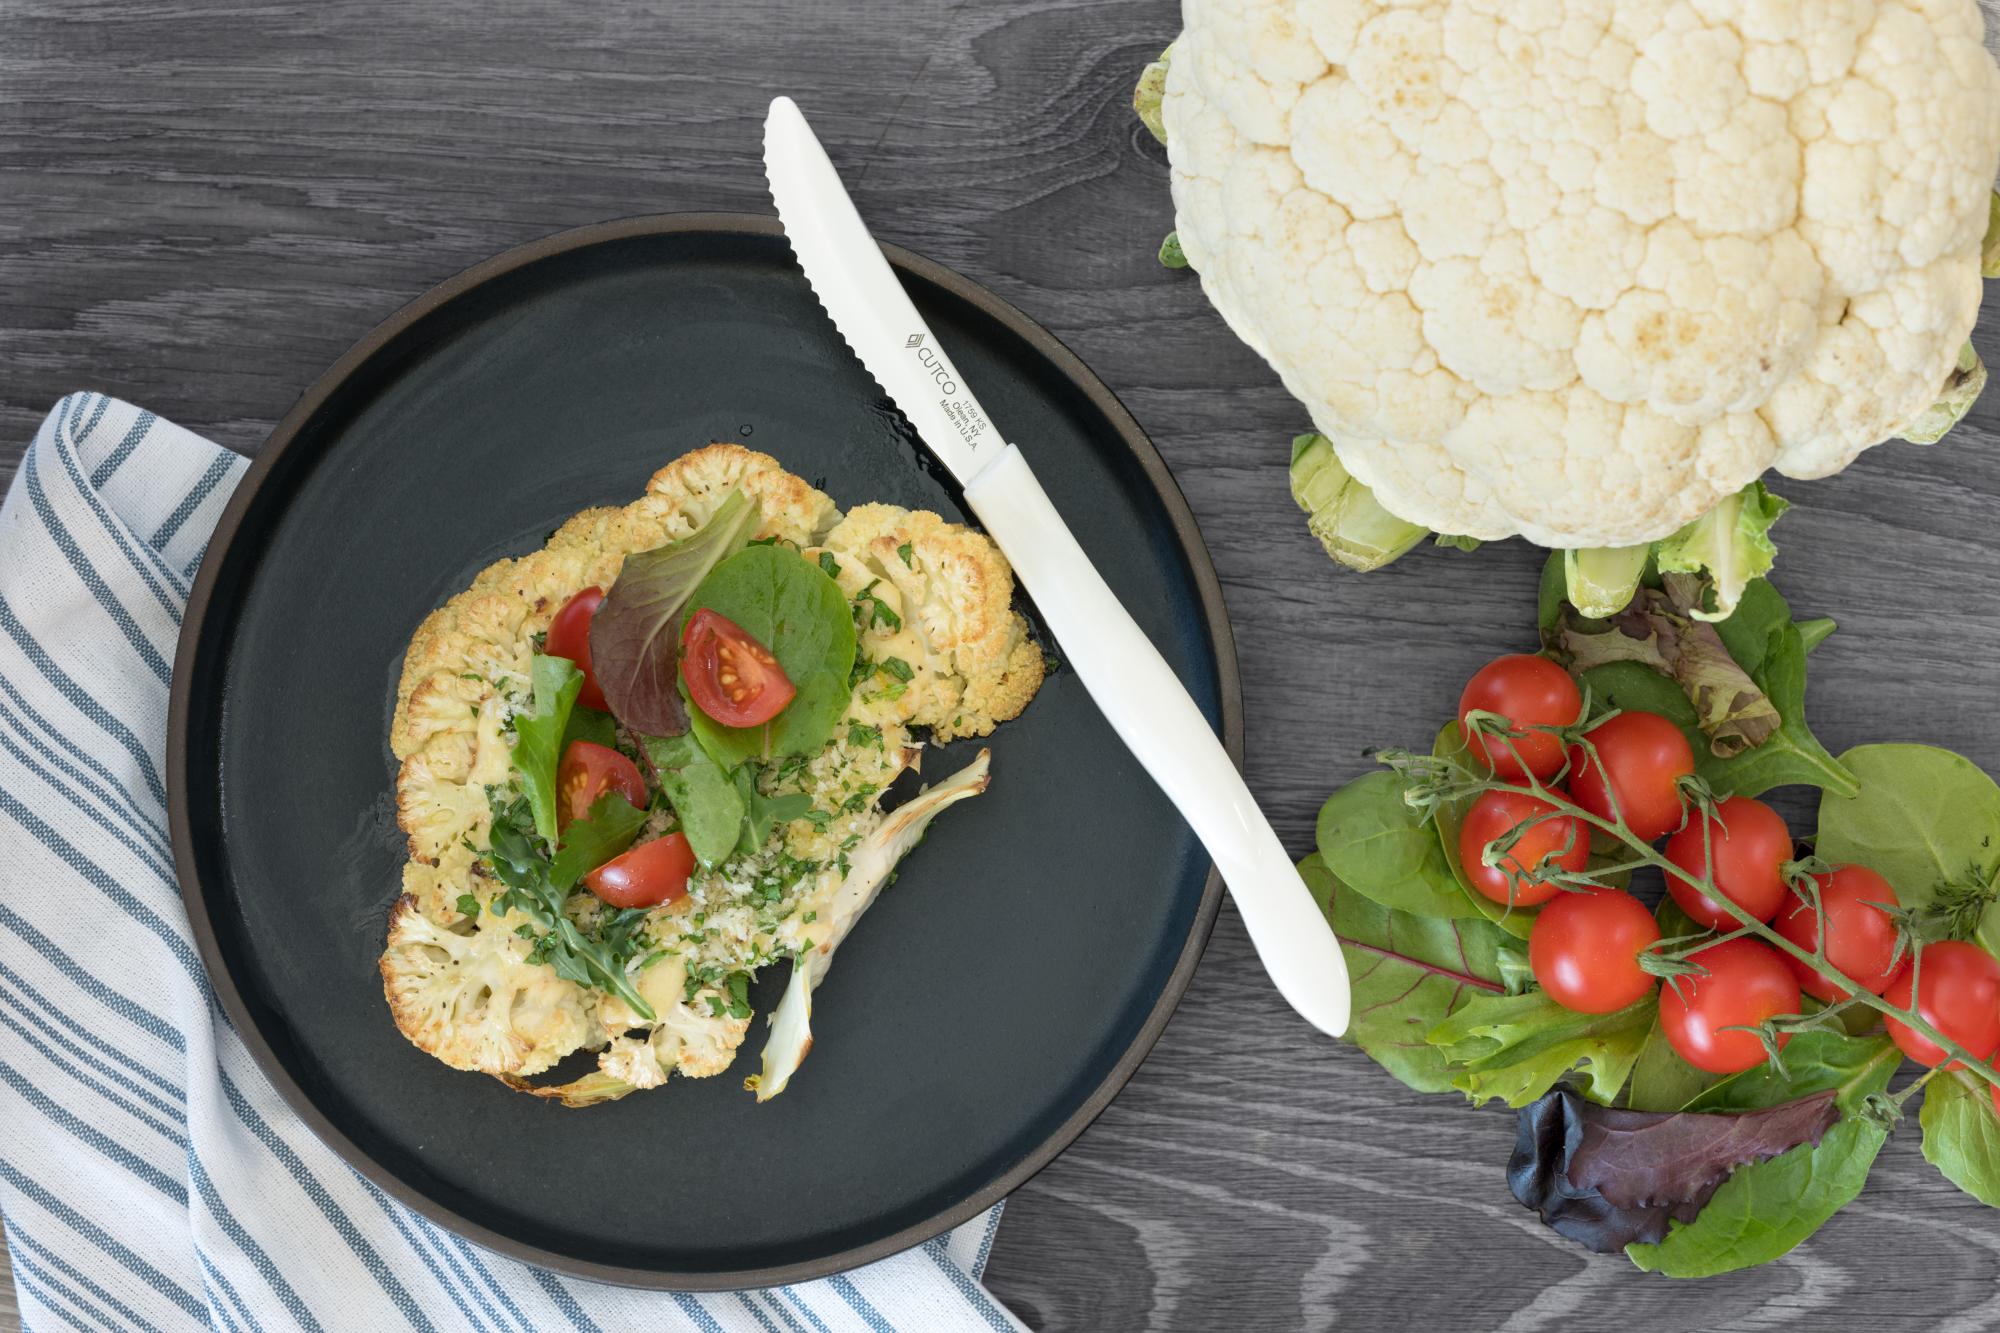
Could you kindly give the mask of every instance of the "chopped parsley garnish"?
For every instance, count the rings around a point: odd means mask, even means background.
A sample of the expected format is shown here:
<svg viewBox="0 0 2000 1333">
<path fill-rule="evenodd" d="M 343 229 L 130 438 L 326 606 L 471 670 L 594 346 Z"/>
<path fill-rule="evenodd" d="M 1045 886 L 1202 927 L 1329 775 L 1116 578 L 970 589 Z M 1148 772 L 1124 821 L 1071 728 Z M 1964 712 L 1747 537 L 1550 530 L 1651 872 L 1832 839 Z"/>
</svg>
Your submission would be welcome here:
<svg viewBox="0 0 2000 1333">
<path fill-rule="evenodd" d="M 882 581 L 878 579 L 872 581 L 857 594 L 853 601 L 861 627 L 865 629 L 874 625 L 883 625 L 893 632 L 902 629 L 902 619 L 896 611 L 872 591 Z"/>
<path fill-rule="evenodd" d="M 912 544 L 906 541 L 897 547 L 897 553 L 900 558 L 907 568 L 912 566 Z"/>
<path fill-rule="evenodd" d="M 473 894 L 468 893 L 459 895 L 456 902 L 456 908 L 460 915 L 470 919 L 476 919 L 480 913 L 480 905 L 478 900 Z"/>
<path fill-rule="evenodd" d="M 818 558 L 818 563 L 821 569 L 830 577 L 838 579 L 840 572 L 840 565 L 838 560 L 830 551 L 822 551 Z"/>
<path fill-rule="evenodd" d="M 850 745 L 869 748 L 883 748 L 883 736 L 879 726 L 854 722 L 849 727 L 847 740 Z"/>
</svg>

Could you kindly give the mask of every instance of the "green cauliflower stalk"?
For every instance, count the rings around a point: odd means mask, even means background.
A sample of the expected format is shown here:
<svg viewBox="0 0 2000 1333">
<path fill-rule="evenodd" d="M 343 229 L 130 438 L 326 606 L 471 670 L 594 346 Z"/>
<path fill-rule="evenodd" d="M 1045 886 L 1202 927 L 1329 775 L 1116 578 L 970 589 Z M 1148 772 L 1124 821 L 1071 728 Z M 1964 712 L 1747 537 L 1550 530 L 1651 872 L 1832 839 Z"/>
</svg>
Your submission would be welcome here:
<svg viewBox="0 0 2000 1333">
<path fill-rule="evenodd" d="M 1163 241 L 1158 253 L 1159 262 L 1164 266 L 1173 269 L 1187 268 L 1188 262 L 1182 250 L 1177 232 L 1170 232 Z"/>
<path fill-rule="evenodd" d="M 1655 564 L 1660 574 L 1687 573 L 1704 577 L 1712 606 L 1691 608 L 1690 615 L 1699 620 L 1720 621 L 1732 614 L 1748 581 L 1769 573 L 1777 551 L 1769 530 L 1790 505 L 1757 481 L 1749 484 L 1670 537 L 1654 545 Z"/>
<path fill-rule="evenodd" d="M 1996 191 L 1989 197 L 1989 224 L 1982 243 L 1982 276 L 1986 278 L 2000 278 L 2000 191 Z"/>
<path fill-rule="evenodd" d="M 1294 437 L 1290 473 L 1292 495 L 1308 516 L 1308 528 L 1338 564 L 1360 573 L 1375 570 L 1397 559 L 1429 535 L 1429 529 L 1403 520 L 1381 506 L 1367 486 L 1352 477 L 1340 462 L 1329 440 L 1316 432 Z"/>
<path fill-rule="evenodd" d="M 1133 108 L 1139 119 L 1161 144 L 1167 143 L 1167 134 L 1162 115 L 1162 106 L 1172 49 L 1171 43 L 1157 60 L 1150 63 L 1143 69 L 1133 95 Z"/>
<path fill-rule="evenodd" d="M 1969 340 L 1961 349 L 1955 366 L 1935 403 L 1901 430 L 1900 438 L 1911 443 L 1927 445 L 1936 443 L 1966 415 L 1985 387 L 1987 380 L 1987 370 Z M 1989 263 L 1993 262 L 1989 248 Z"/>
<path fill-rule="evenodd" d="M 1609 617 L 1624 609 L 1631 601 L 1646 570 L 1653 548 L 1650 543 L 1636 546 L 1574 549 L 1564 551 L 1564 567 L 1568 600 L 1583 615 L 1594 618 Z"/>
</svg>

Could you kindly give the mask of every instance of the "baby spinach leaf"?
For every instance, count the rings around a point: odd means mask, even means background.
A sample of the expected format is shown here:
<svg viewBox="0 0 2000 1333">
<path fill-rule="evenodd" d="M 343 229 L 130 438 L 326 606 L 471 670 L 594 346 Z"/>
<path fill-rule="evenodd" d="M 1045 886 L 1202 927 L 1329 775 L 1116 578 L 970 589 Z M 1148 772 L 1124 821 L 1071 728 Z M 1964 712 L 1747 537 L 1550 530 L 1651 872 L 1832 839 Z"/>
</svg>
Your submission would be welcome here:
<svg viewBox="0 0 2000 1333">
<path fill-rule="evenodd" d="M 746 812 L 745 803 L 729 773 L 725 772 L 691 734 L 667 738 L 648 736 L 642 739 L 642 749 L 700 864 L 711 869 L 728 858 L 736 849 Z"/>
<path fill-rule="evenodd" d="M 1466 876 L 1458 853 L 1458 842 L 1464 818 L 1472 799 L 1440 803 L 1430 822 L 1444 860 L 1465 899 L 1476 913 L 1518 939 L 1526 940 L 1532 930 L 1537 911 L 1493 902 L 1475 890 Z M 1469 765 L 1470 752 L 1457 721 L 1445 723 L 1434 742 L 1433 755 Z"/>
<path fill-rule="evenodd" d="M 1385 770 L 1370 773 L 1343 786 L 1324 803 L 1317 818 L 1316 837 L 1319 853 L 1330 871 L 1343 883 L 1387 907 L 1423 917 L 1459 918 L 1479 915 L 1446 859 L 1436 830 L 1404 800 L 1405 782 L 1399 775 Z"/>
<path fill-rule="evenodd" d="M 570 744 L 580 740 L 610 748 L 617 749 L 617 728 L 615 719 L 607 712 L 578 704 L 573 708 L 563 736 L 559 754 L 566 753 Z"/>
<path fill-rule="evenodd" d="M 1966 1070 L 1935 1074 L 1925 1088 L 1920 1118 L 1923 1154 L 1952 1183 L 1989 1206 L 2000 1207 L 2000 1123 L 1985 1082 Z"/>
<path fill-rule="evenodd" d="M 1598 1253 L 1613 1253 L 1635 1242 L 1657 1242 L 1666 1236 L 1670 1220 L 1693 1222 L 1731 1173 L 1745 1164 L 1773 1158 L 1799 1144 L 1818 1141 L 1840 1114 L 1829 1093 L 1746 1114 L 1655 1113 L 1595 1107 L 1566 1089 L 1557 1089 L 1522 1110 L 1507 1175 L 1513 1195 L 1556 1231 Z"/>
<path fill-rule="evenodd" d="M 647 820 L 647 812 L 635 808 L 620 793 L 610 792 L 598 798 L 585 819 L 573 822 L 562 832 L 561 844 L 551 862 L 549 878 L 557 889 L 568 891 L 585 875 L 626 850 Z"/>
<path fill-rule="evenodd" d="M 1627 1092 L 1627 1104 L 1633 1110 L 1649 1112 L 1675 1112 L 1684 1108 L 1714 1082 L 1716 1077 L 1689 1064 L 1668 1043 L 1656 1018 L 1647 1035 L 1631 1075 Z"/>
<path fill-rule="evenodd" d="M 1692 1223 L 1674 1225 L 1659 1244 L 1629 1244 L 1625 1252 L 1640 1269 L 1678 1278 L 1705 1277 L 1762 1264 L 1790 1252 L 1860 1192 L 1888 1131 L 1882 1124 L 1864 1115 L 1847 1115 L 1813 1144 L 1803 1143 L 1772 1159 L 1739 1167 L 1714 1194 Z M 1884 1069 L 1881 1082 L 1885 1087 L 1890 1071 Z"/>
<path fill-rule="evenodd" d="M 694 709 L 691 727 L 703 746 L 722 768 L 732 770 L 744 762 L 815 753 L 825 746 L 847 709 L 856 650 L 855 628 L 847 600 L 832 577 L 794 551 L 770 546 L 751 546 L 719 563 L 687 600 L 686 613 L 712 608 L 754 637 L 773 654 L 796 689 L 795 697 L 774 720 L 762 727 L 740 729 L 723 726 Z"/>
<path fill-rule="evenodd" d="M 1820 803 L 1815 851 L 1829 863 L 1862 863 L 1885 877 L 1895 889 L 1900 903 L 1909 909 L 1958 904 L 1977 914 L 1981 895 L 2000 879 L 2000 785 L 1966 758 L 1942 749 L 1916 744 L 1876 744 L 1852 748 L 1841 759 L 1859 779 L 1858 791 L 1844 798 L 1828 791 Z M 2000 948 L 2000 912 L 1988 904 L 1982 916 L 1972 916 L 1978 942 L 1990 950 Z"/>
<path fill-rule="evenodd" d="M 590 638 L 593 671 L 614 715 L 635 733 L 671 737 L 687 731 L 689 721 L 680 696 L 678 664 L 683 609 L 701 582 L 751 535 L 762 513 L 741 491 L 732 491 L 701 527 L 687 537 L 652 550 L 629 555 L 591 623 Z"/>
<path fill-rule="evenodd" d="M 1515 1108 L 1528 1104 L 1573 1070 L 1582 1072 L 1584 1095 L 1606 1105 L 1615 1098 L 1627 1079 L 1658 1009 L 1653 995 L 1610 1015 L 1577 1014 L 1560 1006 L 1543 991 L 1514 996 L 1483 995 L 1467 1001 L 1425 1037 L 1450 1065 L 1459 1066 L 1451 1084 L 1478 1104 L 1496 1098 Z"/>
<path fill-rule="evenodd" d="M 1899 1064 L 1902 1055 L 1886 1035 L 1858 1037 L 1828 1030 L 1812 1030 L 1796 1034 L 1783 1046 L 1783 1073 L 1767 1063 L 1719 1080 L 1685 1104 L 1686 1111 L 1731 1112 L 1767 1108 L 1827 1091 L 1836 1093 L 1841 1110 L 1855 1110 L 1866 1091 L 1875 1091 L 1878 1077 L 1883 1085 Z"/>
<path fill-rule="evenodd" d="M 548 845 L 554 846 L 558 840 L 556 781 L 564 734 L 583 678 L 579 669 L 568 659 L 536 654 L 531 663 L 531 685 L 535 707 L 532 714 L 516 715 L 514 726 L 516 741 L 510 757 L 532 812 L 535 830 Z"/>
<path fill-rule="evenodd" d="M 1352 991 L 1353 1016 L 1347 1037 L 1402 1083 L 1421 1092 L 1450 1090 L 1455 1073 L 1438 1049 L 1425 1041 L 1425 1034 L 1474 996 L 1504 994 L 1507 964 L 1501 955 L 1514 940 L 1482 920 L 1425 917 L 1397 911 L 1345 885 L 1316 854 L 1299 863 L 1301 874 L 1340 940 Z"/>
</svg>

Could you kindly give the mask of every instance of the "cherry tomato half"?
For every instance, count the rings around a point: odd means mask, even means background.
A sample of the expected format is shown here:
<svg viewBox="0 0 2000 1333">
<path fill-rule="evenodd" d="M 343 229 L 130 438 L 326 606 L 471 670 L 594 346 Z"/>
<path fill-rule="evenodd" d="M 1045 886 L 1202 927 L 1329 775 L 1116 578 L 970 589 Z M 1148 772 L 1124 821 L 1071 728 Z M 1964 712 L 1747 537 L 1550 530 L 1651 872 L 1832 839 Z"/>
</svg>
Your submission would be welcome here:
<svg viewBox="0 0 2000 1333">
<path fill-rule="evenodd" d="M 1556 1003 L 1575 1012 L 1598 1014 L 1614 1012 L 1640 1000 L 1653 989 L 1655 978 L 1639 967 L 1638 954 L 1661 937 L 1654 915 L 1633 896 L 1616 888 L 1596 891 L 1560 893 L 1541 910 L 1530 933 L 1529 958 L 1535 979 Z"/>
<path fill-rule="evenodd" d="M 1694 773 L 1694 756 L 1681 728 L 1657 714 L 1633 711 L 1616 714 L 1584 734 L 1596 753 L 1594 758 L 1581 744 L 1570 747 L 1568 784 L 1576 804 L 1597 817 L 1612 821 L 1619 813 L 1638 838 L 1651 842 L 1678 829 L 1684 820 L 1684 805 L 1677 781 Z M 1619 810 L 1611 809 L 1614 795 Z"/>
<path fill-rule="evenodd" d="M 684 833 L 676 832 L 640 844 L 583 876 L 583 885 L 608 905 L 619 908 L 650 907 L 686 896 L 687 884 L 695 866 L 695 856 Z"/>
<path fill-rule="evenodd" d="M 1688 875 L 1702 876 L 1708 868 L 1703 826 L 1706 822 L 1715 862 L 1712 877 L 1717 889 L 1758 921 L 1770 921 L 1787 896 L 1780 868 L 1793 857 L 1793 840 L 1782 818 L 1768 805 L 1752 798 L 1732 797 L 1718 804 L 1716 818 L 1689 822 L 1670 838 L 1665 849 L 1666 858 Z M 1666 878 L 1672 897 L 1697 924 L 1714 929 L 1733 929 L 1740 923 L 1725 906 L 1682 877 L 1669 873 Z"/>
<path fill-rule="evenodd" d="M 1841 865 L 1826 874 L 1813 875 L 1826 923 L 1825 957 L 1830 964 L 1871 993 L 1880 994 L 1908 964 L 1907 956 L 1897 957 L 1897 930 L 1894 920 L 1876 904 L 1898 905 L 1894 888 L 1876 872 L 1859 865 Z M 1805 898 L 1795 892 L 1788 895 L 1789 908 L 1779 913 L 1772 925 L 1784 939 L 1809 953 L 1819 947 L 1819 917 Z M 1787 956 L 1786 961 L 1806 994 L 1827 1002 L 1848 998 L 1848 992 L 1805 963 Z"/>
<path fill-rule="evenodd" d="M 770 721 L 793 699 L 796 689 L 770 651 L 753 636 L 717 612 L 705 608 L 694 612 L 684 631 L 681 670 L 692 700 L 709 718 L 731 727 L 751 727 Z"/>
<path fill-rule="evenodd" d="M 593 671 L 590 638 L 591 623 L 604 598 L 604 591 L 598 586 L 589 586 L 571 597 L 556 614 L 549 627 L 544 646 L 545 655 L 569 659 L 582 671 L 584 680 L 576 701 L 582 706 L 608 712 L 608 704 Z"/>
<path fill-rule="evenodd" d="M 619 751 L 587 741 L 578 740 L 571 743 L 562 757 L 557 774 L 558 823 L 561 828 L 574 821 L 588 818 L 591 807 L 606 793 L 617 792 L 636 808 L 643 810 L 648 804 L 646 786 L 636 764 Z"/>
<path fill-rule="evenodd" d="M 1501 714 L 1516 730 L 1538 726 L 1568 726 L 1577 721 L 1583 705 L 1579 689 L 1566 671 L 1551 660 L 1531 653 L 1502 656 L 1479 670 L 1464 687 L 1459 706 L 1461 732 L 1469 746 L 1482 750 L 1496 775 L 1514 780 L 1523 776 L 1523 764 L 1539 778 L 1546 779 L 1560 771 L 1565 757 L 1560 739 L 1548 732 L 1530 731 L 1516 738 L 1474 733 L 1465 720 L 1474 710 Z"/>
<path fill-rule="evenodd" d="M 1502 790 L 1483 793 L 1468 811 L 1459 834 L 1460 859 L 1467 878 L 1480 893 L 1495 902 L 1524 908 L 1544 903 L 1562 891 L 1558 885 L 1541 880 L 1535 873 L 1543 859 L 1555 853 L 1557 865 L 1570 872 L 1583 870 L 1589 855 L 1589 834 L 1574 817 L 1553 814 L 1555 807 L 1523 790 Z M 1499 866 L 1484 864 L 1487 845 L 1529 820 L 1538 820 L 1518 838 Z M 1522 878 L 1517 885 L 1509 875 L 1510 869 Z"/>
<path fill-rule="evenodd" d="M 1918 988 L 1917 1013 L 1928 1023 L 1977 1058 L 1986 1061 L 2000 1048 L 2000 962 L 1973 944 L 1945 940 L 1922 947 L 1912 968 L 1903 972 L 1884 990 L 1883 997 L 1899 1008 L 1910 1008 L 1913 977 Z M 1946 1050 L 1894 1018 L 1884 1022 L 1896 1045 L 1912 1060 L 1933 1067 L 1946 1058 Z M 1962 1068 L 1962 1061 L 1953 1061 L 1949 1068 Z"/>
<path fill-rule="evenodd" d="M 1799 988 L 1780 953 L 1755 939 L 1737 937 L 1695 952 L 1689 960 L 1707 969 L 1708 975 L 1679 977 L 1661 990 L 1658 1022 L 1671 1047 L 1691 1064 L 1710 1073 L 1729 1074 L 1753 1068 L 1767 1059 L 1765 1049 L 1755 1033 L 1736 1029 L 1754 1026 L 1773 1016 L 1796 1013 L 1802 1001 Z M 1778 1044 L 1785 1045 L 1790 1034 L 1780 1034 Z"/>
</svg>

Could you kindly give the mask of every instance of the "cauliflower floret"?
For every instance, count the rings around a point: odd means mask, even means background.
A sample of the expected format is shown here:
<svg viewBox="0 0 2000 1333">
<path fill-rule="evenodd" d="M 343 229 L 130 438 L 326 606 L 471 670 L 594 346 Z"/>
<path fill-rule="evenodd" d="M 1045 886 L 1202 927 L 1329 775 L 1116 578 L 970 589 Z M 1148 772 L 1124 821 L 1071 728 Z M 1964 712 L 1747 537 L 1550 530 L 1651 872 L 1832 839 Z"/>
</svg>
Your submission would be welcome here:
<svg viewBox="0 0 2000 1333">
<path fill-rule="evenodd" d="M 1950 380 L 1980 302 L 1980 247 L 2000 144 L 2000 81 L 1974 0 L 1829 0 L 1819 3 L 1418 0 L 1394 5 L 1296 0 L 1187 0 L 1161 100 L 1180 247 L 1229 327 L 1271 363 L 1353 475 L 1396 517 L 1443 532 L 1490 540 L 1520 534 L 1549 547 L 1628 546 L 1664 538 L 1767 470 L 1822 477 L 1918 419 Z"/>
<path fill-rule="evenodd" d="M 398 1026 L 415 1045 L 455 1068 L 498 1075 L 524 1076 L 542 1072 L 573 1051 L 603 1041 L 603 1030 L 595 1023 L 593 994 L 557 976 L 551 968 L 527 962 L 528 943 L 504 929 L 474 929 L 465 934 L 433 924 L 407 896 L 392 910 L 387 947 L 379 963 L 385 994 Z"/>
<path fill-rule="evenodd" d="M 899 695 L 888 680 L 872 687 L 864 680 L 858 695 L 864 705 L 879 704 L 870 715 L 930 727 L 939 741 L 987 734 L 1022 711 L 1041 685 L 1045 663 L 1023 617 L 1012 610 L 1013 576 L 1006 559 L 986 535 L 928 512 L 868 503 L 853 510 L 825 537 L 825 550 L 836 558 L 840 587 L 851 598 L 862 598 L 860 652 L 868 661 L 902 660 L 914 673 Z M 871 599 L 878 600 L 888 614 L 876 613 Z"/>
</svg>

